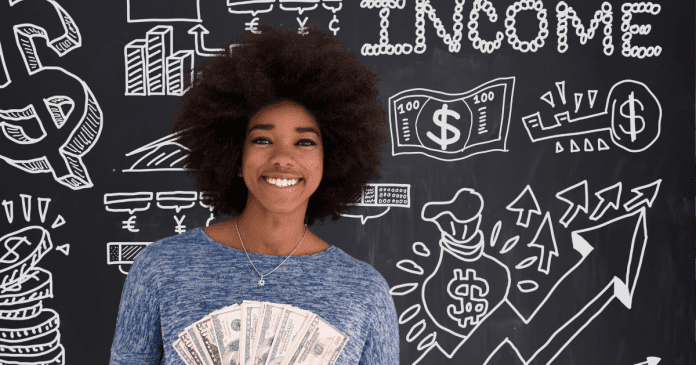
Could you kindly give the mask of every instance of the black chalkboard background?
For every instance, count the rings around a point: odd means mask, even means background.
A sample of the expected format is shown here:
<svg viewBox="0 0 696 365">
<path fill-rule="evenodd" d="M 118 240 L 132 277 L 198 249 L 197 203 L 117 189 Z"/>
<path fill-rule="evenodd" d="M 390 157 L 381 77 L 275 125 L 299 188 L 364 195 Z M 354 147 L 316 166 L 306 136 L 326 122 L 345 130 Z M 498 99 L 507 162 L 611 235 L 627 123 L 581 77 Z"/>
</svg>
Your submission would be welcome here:
<svg viewBox="0 0 696 365">
<path fill-rule="evenodd" d="M 400 319 L 401 364 L 655 364 L 694 364 L 693 170 L 694 152 L 694 3 L 661 0 L 659 11 L 650 2 L 625 5 L 635 30 L 630 46 L 662 48 L 658 56 L 640 58 L 623 56 L 622 3 L 578 0 L 536 2 L 546 13 L 548 35 L 536 52 L 515 50 L 504 31 L 510 0 L 492 1 L 496 21 L 479 11 L 477 30 L 481 38 L 494 41 L 497 31 L 504 35 L 500 47 L 487 54 L 475 49 L 469 33 L 472 9 L 488 3 L 470 0 L 463 4 L 460 49 L 451 51 L 425 13 L 422 53 L 366 55 L 364 44 L 380 43 L 380 14 L 388 15 L 388 44 L 416 44 L 418 1 L 342 1 L 273 3 L 272 11 L 257 13 L 258 22 L 293 29 L 306 19 L 335 30 L 343 42 L 380 76 L 380 99 L 389 116 L 392 136 L 383 154 L 382 178 L 348 217 L 309 227 L 327 242 L 374 266 L 388 281 Z M 231 0 L 195 1 L 20 1 L 0 2 L 0 71 L 0 158 L 1 193 L 0 300 L 0 362 L 35 363 L 62 356 L 67 364 L 107 364 L 122 287 L 134 256 L 147 243 L 207 224 L 210 215 L 183 172 L 163 169 L 174 161 L 177 145 L 168 132 L 177 110 L 176 81 L 171 81 L 171 90 L 156 89 L 157 71 L 152 71 L 150 90 L 137 88 L 137 66 L 138 39 L 172 37 L 170 55 L 187 49 L 172 60 L 201 62 L 204 52 L 241 34 L 255 16 L 242 10 L 265 10 L 269 4 L 240 5 Z M 566 52 L 559 52 L 559 17 L 570 16 L 566 6 L 571 6 L 586 31 L 597 11 L 599 21 L 593 38 L 582 44 L 569 18 Z M 54 315 L 60 323 L 48 333 L 27 343 L 7 341 L 8 328 L 31 328 Z M 540 31 L 536 10 L 522 10 L 514 17 L 517 38 L 532 41 Z M 454 37 L 456 1 L 432 0 L 431 4 L 446 33 Z M 467 248 L 442 241 L 437 221 L 445 231 L 467 227 Z M 47 343 L 47 355 L 22 357 L 13 354 L 19 345 Z M 42 234 L 51 239 L 52 249 L 45 253 L 17 236 L 38 244 Z M 606 55 L 602 43 L 605 32 L 606 20 L 614 53 Z M 201 21 L 173 21 L 164 18 L 198 16 Z M 32 256 L 39 260 L 21 269 L 17 263 Z M 483 256 L 470 252 L 475 244 L 483 245 Z M 443 113 L 443 104 L 460 115 Z M 318 6 L 300 13 L 292 8 Z M 570 135 L 575 129 L 595 132 Z"/>
</svg>

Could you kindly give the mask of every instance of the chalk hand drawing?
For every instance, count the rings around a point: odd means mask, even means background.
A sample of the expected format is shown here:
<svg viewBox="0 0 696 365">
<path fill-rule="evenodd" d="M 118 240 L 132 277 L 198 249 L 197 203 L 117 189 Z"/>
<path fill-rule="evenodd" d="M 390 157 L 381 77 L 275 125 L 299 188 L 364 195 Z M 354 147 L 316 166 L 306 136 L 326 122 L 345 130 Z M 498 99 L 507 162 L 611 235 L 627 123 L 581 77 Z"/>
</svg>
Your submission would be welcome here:
<svg viewBox="0 0 696 365">
<path fill-rule="evenodd" d="M 352 213 L 341 213 L 341 216 L 352 218 L 359 218 L 364 226 L 368 219 L 380 217 L 384 215 L 393 207 L 409 208 L 411 199 L 410 196 L 410 184 L 398 184 L 376 183 L 374 184 L 367 184 L 367 188 L 363 190 L 359 201 L 348 205 L 356 207 L 351 209 Z M 371 207 L 387 207 L 376 214 L 369 214 L 375 209 Z"/>
<path fill-rule="evenodd" d="M 62 7 L 53 1 L 48 1 L 63 25 L 64 33 L 56 38 L 51 39 L 45 29 L 32 23 L 15 24 L 12 28 L 17 47 L 0 46 L 0 100 L 16 100 L 8 95 L 15 95 L 20 87 L 24 100 L 18 105 L 0 101 L 0 159 L 21 170 L 31 173 L 51 173 L 56 181 L 72 189 L 88 188 L 93 186 L 86 167 L 82 161 L 83 156 L 89 152 L 98 139 L 102 128 L 102 111 L 90 89 L 80 78 L 59 67 L 43 66 L 35 45 L 35 38 L 42 38 L 51 49 L 61 56 L 81 45 L 81 36 L 72 19 Z M 21 2 L 10 2 L 10 6 L 24 7 Z M 0 9 L 3 14 L 7 9 Z"/>
<path fill-rule="evenodd" d="M 494 151 L 507 151 L 506 145 L 513 95 L 515 77 L 509 77 L 492 80 L 464 93 L 452 94 L 425 89 L 408 89 L 389 98 L 389 115 L 392 146 L 392 155 L 411 154 L 421 154 L 443 161 L 452 161 L 464 159 L 476 154 Z"/>
<path fill-rule="evenodd" d="M 641 152 L 648 148 L 656 141 L 660 134 L 662 113 L 660 102 L 648 87 L 643 83 L 632 80 L 623 80 L 613 85 L 608 94 L 604 111 L 579 117 L 571 118 L 569 110 L 554 114 L 553 118 L 543 117 L 537 112 L 522 118 L 523 124 L 532 142 L 591 133 L 608 132 L 614 144 L 630 152 Z M 565 106 L 565 83 L 556 83 L 560 96 Z M 553 97 L 550 91 L 542 95 L 541 99 L 554 107 Z M 592 108 L 596 92 L 588 91 L 588 95 L 594 95 L 589 101 Z M 579 99 L 576 111 L 581 108 Z M 580 150 L 576 143 L 575 149 Z"/>
<path fill-rule="evenodd" d="M 171 171 L 183 171 L 186 169 L 180 164 L 184 158 L 181 152 L 190 150 L 176 141 L 180 138 L 179 132 L 169 135 L 138 148 L 126 154 L 126 156 L 143 155 L 139 159 L 128 168 L 123 170 L 123 172 Z"/>
<path fill-rule="evenodd" d="M 482 219 L 483 199 L 477 192 L 467 188 L 460 189 L 451 200 L 427 202 L 420 213 L 422 219 L 436 224 L 440 232 L 440 254 L 433 273 L 428 275 L 416 260 L 400 260 L 396 266 L 400 270 L 423 279 L 394 286 L 389 292 L 396 298 L 419 292 L 418 301 L 399 315 L 399 324 L 410 326 L 406 332 L 406 342 L 417 342 L 417 349 L 423 353 L 413 364 L 418 364 L 428 356 L 426 363 L 440 363 L 459 354 L 482 354 L 487 365 L 503 347 L 525 365 L 553 363 L 559 353 L 615 299 L 630 310 L 634 304 L 633 295 L 638 281 L 648 236 L 645 210 L 653 204 L 661 180 L 632 189 L 636 196 L 623 205 L 627 213 L 620 215 L 620 192 L 608 203 L 601 201 L 588 219 L 582 219 L 589 227 L 568 231 L 563 229 L 576 215 L 580 205 L 587 209 L 587 182 L 583 181 L 557 194 L 558 198 L 571 206 L 564 212 L 546 212 L 536 227 L 533 240 L 517 234 L 499 241 L 505 244 L 497 245 L 504 221 L 498 221 L 491 232 L 488 246 L 479 227 Z M 420 241 L 413 244 L 413 252 L 423 260 L 432 260 L 428 246 Z M 530 225 L 519 225 L 522 210 L 509 209 L 507 215 L 519 223 L 508 223 L 514 228 L 527 231 Z M 620 189 L 621 184 L 615 184 L 594 194 L 609 200 L 610 192 Z M 553 216 L 564 216 L 557 232 Z M 568 197 L 572 191 L 585 193 L 580 199 Z M 650 357 L 643 364 L 655 364 L 660 358 Z M 599 267 L 609 275 L 595 276 Z M 609 204 L 613 207 L 612 218 L 607 218 Z M 491 256 L 484 251 L 489 246 L 495 250 Z M 532 189 L 528 185 L 516 200 Z M 606 218 L 603 223 L 591 223 L 601 218 Z"/>
<path fill-rule="evenodd" d="M 52 272 L 37 266 L 53 247 L 51 232 L 38 224 L 30 224 L 0 236 L 0 333 L 3 350 L 0 356 L 0 364 L 65 364 L 65 350 L 60 341 L 61 336 L 59 330 L 60 322 L 58 312 L 44 306 L 44 300 L 54 297 Z M 24 221 L 29 224 L 32 220 L 32 196 L 24 194 L 20 195 Z M 49 204 L 51 199 L 38 197 L 37 201 L 38 215 L 41 223 L 45 223 Z M 64 225 L 64 220 L 59 214 L 50 228 L 54 229 Z M 56 247 L 67 255 L 69 243 Z M 5 208 L 13 209 L 15 204 L 6 204 Z M 15 220 L 15 224 L 23 224 Z"/>
<path fill-rule="evenodd" d="M 201 22 L 200 9 L 200 0 L 127 0 L 127 23 L 148 22 Z"/>
</svg>

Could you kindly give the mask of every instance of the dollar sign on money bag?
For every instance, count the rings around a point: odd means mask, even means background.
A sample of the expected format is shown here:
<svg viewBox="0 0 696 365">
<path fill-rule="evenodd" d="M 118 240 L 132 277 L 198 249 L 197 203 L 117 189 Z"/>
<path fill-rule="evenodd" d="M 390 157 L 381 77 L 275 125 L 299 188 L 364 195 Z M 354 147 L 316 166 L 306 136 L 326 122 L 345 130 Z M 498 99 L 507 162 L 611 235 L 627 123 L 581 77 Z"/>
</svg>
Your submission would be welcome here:
<svg viewBox="0 0 696 365">
<path fill-rule="evenodd" d="M 503 301 L 509 288 L 509 282 L 506 268 L 500 263 L 484 254 L 485 241 L 480 230 L 467 242 L 462 243 L 443 237 L 439 242 L 440 250 L 438 263 L 432 274 L 424 281 L 423 289 L 424 306 L 433 321 L 441 328 L 457 337 L 450 340 L 458 343 L 463 338 L 469 336 L 474 328 L 484 321 L 486 316 Z M 443 339 L 438 335 L 438 343 L 442 344 Z"/>
<path fill-rule="evenodd" d="M 416 124 L 417 133 L 420 141 L 425 147 L 436 150 L 454 153 L 460 151 L 464 148 L 471 125 L 469 112 L 462 108 L 466 108 L 462 101 L 440 102 L 433 100 L 429 100 L 423 107 L 418 117 Z"/>
<path fill-rule="evenodd" d="M 607 108 L 611 118 L 611 137 L 615 144 L 631 152 L 639 152 L 645 150 L 656 141 L 660 133 L 662 112 L 660 104 L 656 97 L 644 84 L 630 80 L 625 80 L 615 85 L 611 90 L 607 100 Z"/>
</svg>

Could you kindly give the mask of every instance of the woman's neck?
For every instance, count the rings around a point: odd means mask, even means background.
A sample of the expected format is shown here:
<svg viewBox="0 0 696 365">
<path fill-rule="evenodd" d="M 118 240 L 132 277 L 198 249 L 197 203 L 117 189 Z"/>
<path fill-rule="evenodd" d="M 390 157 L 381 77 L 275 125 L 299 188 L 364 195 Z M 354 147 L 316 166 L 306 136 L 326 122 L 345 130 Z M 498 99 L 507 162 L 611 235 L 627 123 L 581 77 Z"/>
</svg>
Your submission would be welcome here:
<svg viewBox="0 0 696 365">
<path fill-rule="evenodd" d="M 300 241 L 304 241 L 309 233 L 304 223 L 305 208 L 302 212 L 297 211 L 285 213 L 268 212 L 262 207 L 258 207 L 252 204 L 248 204 L 243 213 L 232 221 L 232 227 L 241 239 L 240 243 L 243 243 L 243 247 L 247 252 L 251 252 L 269 255 L 288 255 L 296 249 Z"/>
</svg>

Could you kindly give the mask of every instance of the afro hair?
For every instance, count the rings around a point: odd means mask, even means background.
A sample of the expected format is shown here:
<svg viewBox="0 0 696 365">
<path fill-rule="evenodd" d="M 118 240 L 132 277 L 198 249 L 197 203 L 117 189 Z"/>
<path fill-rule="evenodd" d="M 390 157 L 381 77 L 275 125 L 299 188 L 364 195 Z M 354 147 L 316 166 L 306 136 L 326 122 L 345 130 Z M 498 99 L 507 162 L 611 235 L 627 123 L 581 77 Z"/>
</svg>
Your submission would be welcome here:
<svg viewBox="0 0 696 365">
<path fill-rule="evenodd" d="M 378 178 L 382 150 L 387 141 L 386 113 L 378 99 L 378 78 L 376 73 L 357 59 L 336 36 L 316 23 L 308 26 L 308 32 L 299 35 L 297 29 L 280 30 L 269 25 L 259 25 L 256 33 L 247 31 L 237 39 L 226 44 L 216 57 L 205 58 L 193 71 L 194 82 L 187 81 L 188 91 L 180 97 L 181 108 L 171 130 L 179 136 L 178 142 L 185 146 L 183 163 L 188 175 L 194 179 L 196 188 L 203 192 L 203 203 L 212 206 L 213 214 L 239 215 L 245 208 L 248 195 L 248 190 L 243 179 L 237 175 L 241 168 L 244 147 L 249 122 L 254 115 L 266 107 L 284 101 L 291 101 L 305 108 L 316 120 L 321 132 L 324 149 L 323 176 L 320 184 L 309 200 L 305 218 L 308 226 L 331 215 L 333 221 L 338 220 L 341 213 L 358 200 L 368 181 Z"/>
</svg>

